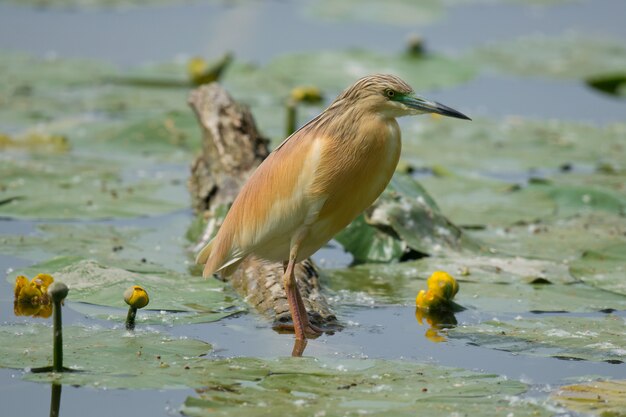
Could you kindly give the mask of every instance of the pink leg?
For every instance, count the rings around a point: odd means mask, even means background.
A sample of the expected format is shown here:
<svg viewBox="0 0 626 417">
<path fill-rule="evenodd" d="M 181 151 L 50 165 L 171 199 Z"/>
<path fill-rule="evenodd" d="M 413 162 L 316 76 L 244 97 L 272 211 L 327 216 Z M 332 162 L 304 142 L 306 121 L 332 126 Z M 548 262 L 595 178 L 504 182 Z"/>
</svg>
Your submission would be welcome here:
<svg viewBox="0 0 626 417">
<path fill-rule="evenodd" d="M 324 332 L 323 330 L 313 325 L 309 322 L 308 315 L 298 288 L 295 278 L 294 270 L 297 257 L 297 253 L 298 245 L 294 245 L 291 251 L 289 261 L 283 264 L 285 269 L 283 280 L 292 319 L 295 334 L 297 340 L 305 340 L 307 335 L 316 336 Z"/>
</svg>

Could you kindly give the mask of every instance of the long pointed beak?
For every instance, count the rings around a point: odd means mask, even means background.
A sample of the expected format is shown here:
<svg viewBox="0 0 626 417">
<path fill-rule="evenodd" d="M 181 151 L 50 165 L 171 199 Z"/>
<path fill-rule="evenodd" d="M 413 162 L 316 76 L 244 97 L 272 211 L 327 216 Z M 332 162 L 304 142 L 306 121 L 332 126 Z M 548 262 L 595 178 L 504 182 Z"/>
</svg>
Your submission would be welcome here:
<svg viewBox="0 0 626 417">
<path fill-rule="evenodd" d="M 469 117 L 456 110 L 453 109 L 442 104 L 419 97 L 407 95 L 398 100 L 407 106 L 423 113 L 434 113 L 445 116 L 468 120 L 472 120 Z"/>
</svg>

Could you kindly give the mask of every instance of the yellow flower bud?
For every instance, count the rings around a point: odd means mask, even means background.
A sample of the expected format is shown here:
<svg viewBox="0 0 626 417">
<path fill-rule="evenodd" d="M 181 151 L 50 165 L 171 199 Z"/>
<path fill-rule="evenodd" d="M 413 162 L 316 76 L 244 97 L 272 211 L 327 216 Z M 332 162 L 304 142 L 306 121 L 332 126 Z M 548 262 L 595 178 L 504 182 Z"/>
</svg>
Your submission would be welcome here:
<svg viewBox="0 0 626 417">
<path fill-rule="evenodd" d="M 323 99 L 322 94 L 319 88 L 310 86 L 302 86 L 294 88 L 291 92 L 291 97 L 294 101 L 298 102 L 302 102 L 314 104 L 319 102 Z"/>
<path fill-rule="evenodd" d="M 55 282 L 49 286 L 47 290 L 47 294 L 51 297 L 52 301 L 60 303 L 68 296 L 69 289 L 65 283 L 59 282 Z"/>
<path fill-rule="evenodd" d="M 446 300 L 451 300 L 455 296 L 458 291 L 458 284 L 454 278 L 449 274 L 443 271 L 435 271 L 428 280 L 427 283 L 429 290 L 433 292 L 443 299 Z"/>
<path fill-rule="evenodd" d="M 146 291 L 142 287 L 138 286 L 132 286 L 127 289 L 124 293 L 124 299 L 127 304 L 132 307 L 138 309 L 145 307 L 149 302 L 149 297 Z"/>
<path fill-rule="evenodd" d="M 421 309 L 428 310 L 440 309 L 440 308 L 450 304 L 459 289 L 458 283 L 456 281 L 451 275 L 443 271 L 435 271 L 427 281 L 428 291 L 420 290 L 416 298 L 416 306 Z"/>
<path fill-rule="evenodd" d="M 190 78 L 194 81 L 200 79 L 208 68 L 208 64 L 203 58 L 199 57 L 193 57 L 188 61 L 187 66 L 187 72 Z"/>
</svg>

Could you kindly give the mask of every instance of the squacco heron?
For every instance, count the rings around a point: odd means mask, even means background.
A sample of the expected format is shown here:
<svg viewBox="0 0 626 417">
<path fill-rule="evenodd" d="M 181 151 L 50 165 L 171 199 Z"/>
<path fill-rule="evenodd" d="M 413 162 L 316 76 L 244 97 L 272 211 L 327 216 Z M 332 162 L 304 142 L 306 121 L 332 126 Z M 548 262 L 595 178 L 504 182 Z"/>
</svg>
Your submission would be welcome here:
<svg viewBox="0 0 626 417">
<path fill-rule="evenodd" d="M 379 74 L 364 77 L 340 94 L 328 108 L 282 142 L 264 161 L 250 177 L 237 196 L 216 236 L 198 254 L 196 263 L 205 264 L 203 273 L 205 277 L 217 272 L 229 276 L 247 256 L 254 255 L 272 261 L 282 261 L 284 266 L 283 281 L 293 322 L 296 339 L 303 340 L 309 335 L 319 334 L 323 331 L 310 323 L 294 277 L 294 265 L 313 254 L 375 201 L 390 181 L 398 162 L 401 149 L 401 133 L 396 118 L 401 116 L 434 113 L 457 118 L 470 120 L 467 116 L 444 105 L 416 96 L 408 84 L 396 76 Z"/>
</svg>

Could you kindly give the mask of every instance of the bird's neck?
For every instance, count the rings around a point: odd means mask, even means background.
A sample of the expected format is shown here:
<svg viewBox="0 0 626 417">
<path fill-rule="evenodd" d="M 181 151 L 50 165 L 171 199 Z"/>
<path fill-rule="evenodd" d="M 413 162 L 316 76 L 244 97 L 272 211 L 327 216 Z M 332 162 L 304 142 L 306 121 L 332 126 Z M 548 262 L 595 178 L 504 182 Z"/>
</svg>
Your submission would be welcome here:
<svg viewBox="0 0 626 417">
<path fill-rule="evenodd" d="M 332 136 L 346 140 L 367 141 L 373 138 L 385 140 L 389 139 L 394 140 L 400 140 L 400 130 L 396 119 L 385 114 L 367 109 L 355 107 L 346 109 L 338 109 L 335 111 L 327 111 L 325 115 L 325 122 L 320 125 L 321 128 Z"/>
</svg>

